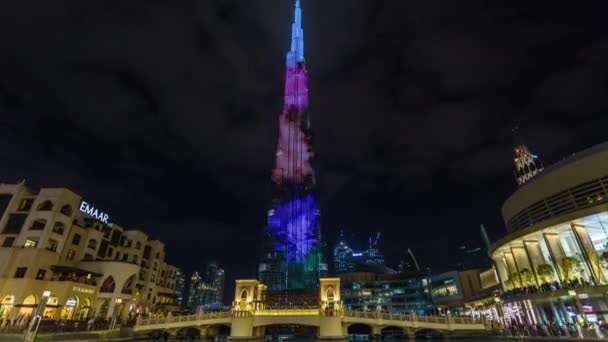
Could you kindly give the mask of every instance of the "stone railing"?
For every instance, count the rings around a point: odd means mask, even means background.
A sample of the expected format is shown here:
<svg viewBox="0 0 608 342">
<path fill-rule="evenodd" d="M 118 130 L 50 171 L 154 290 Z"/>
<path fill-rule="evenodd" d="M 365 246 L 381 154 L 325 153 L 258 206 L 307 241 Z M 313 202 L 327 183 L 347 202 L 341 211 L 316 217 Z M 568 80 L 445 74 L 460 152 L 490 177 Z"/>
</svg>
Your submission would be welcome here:
<svg viewBox="0 0 608 342">
<path fill-rule="evenodd" d="M 138 319 L 136 325 L 146 325 L 163 324 L 170 323 L 187 322 L 203 320 L 216 319 L 227 318 L 231 317 L 231 312 L 227 311 L 220 312 L 202 313 L 197 314 L 181 316 L 170 316 L 163 318 Z"/>
<path fill-rule="evenodd" d="M 266 309 L 262 310 L 255 311 L 255 316 L 282 316 L 287 315 L 298 316 L 302 316 L 319 315 L 319 309 Z"/>
<path fill-rule="evenodd" d="M 347 317 L 363 318 L 376 319 L 417 322 L 446 324 L 450 323 L 457 324 L 479 324 L 483 322 L 481 320 L 468 317 L 436 316 L 421 316 L 413 314 L 395 314 L 375 312 L 347 311 L 343 313 Z"/>
</svg>

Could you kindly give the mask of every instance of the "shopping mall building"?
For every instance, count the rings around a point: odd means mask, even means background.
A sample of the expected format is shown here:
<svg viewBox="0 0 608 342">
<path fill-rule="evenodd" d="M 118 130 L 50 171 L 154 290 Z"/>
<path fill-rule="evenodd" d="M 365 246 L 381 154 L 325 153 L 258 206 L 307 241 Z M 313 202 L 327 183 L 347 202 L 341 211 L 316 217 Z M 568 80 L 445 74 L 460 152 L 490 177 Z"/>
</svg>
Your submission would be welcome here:
<svg viewBox="0 0 608 342">
<path fill-rule="evenodd" d="M 533 176 L 523 184 L 504 203 L 502 211 L 508 234 L 491 247 L 489 253 L 495 264 L 503 291 L 502 297 L 495 300 L 501 304 L 506 323 L 570 323 L 576 320 L 596 321 L 608 317 L 608 280 L 606 268 L 608 257 L 608 143 L 603 143 L 571 156 Z"/>
<path fill-rule="evenodd" d="M 157 312 L 173 302 L 174 296 L 176 267 L 166 264 L 164 246 L 161 241 L 149 239 L 148 235 L 138 230 L 127 230 L 111 222 L 111 216 L 67 188 L 44 188 L 34 191 L 22 183 L 14 184 L 0 184 L 0 272 L 0 317 L 23 314 L 31 314 L 39 303 L 44 291 L 51 291 L 44 314 L 45 318 L 82 319 L 88 317 L 110 318 L 115 312 L 124 318 L 134 315 L 145 315 Z"/>
</svg>

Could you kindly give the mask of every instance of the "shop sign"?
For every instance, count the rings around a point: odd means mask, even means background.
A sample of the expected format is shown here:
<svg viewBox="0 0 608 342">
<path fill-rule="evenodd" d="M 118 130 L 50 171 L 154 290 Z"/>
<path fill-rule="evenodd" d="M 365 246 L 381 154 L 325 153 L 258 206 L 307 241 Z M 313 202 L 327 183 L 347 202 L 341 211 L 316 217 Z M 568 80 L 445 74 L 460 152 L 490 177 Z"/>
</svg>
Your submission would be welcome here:
<svg viewBox="0 0 608 342">
<path fill-rule="evenodd" d="M 83 213 L 91 216 L 106 224 L 108 224 L 109 215 L 88 204 L 87 202 L 83 201 L 82 201 L 80 205 L 79 210 Z"/>
<path fill-rule="evenodd" d="M 88 294 L 94 294 L 94 290 L 92 289 L 85 288 L 74 286 L 72 290 L 75 292 L 78 292 Z"/>
<path fill-rule="evenodd" d="M 71 298 L 67 300 L 65 305 L 67 306 L 71 306 L 72 307 L 76 306 L 77 302 L 76 299 L 72 298 Z"/>
</svg>

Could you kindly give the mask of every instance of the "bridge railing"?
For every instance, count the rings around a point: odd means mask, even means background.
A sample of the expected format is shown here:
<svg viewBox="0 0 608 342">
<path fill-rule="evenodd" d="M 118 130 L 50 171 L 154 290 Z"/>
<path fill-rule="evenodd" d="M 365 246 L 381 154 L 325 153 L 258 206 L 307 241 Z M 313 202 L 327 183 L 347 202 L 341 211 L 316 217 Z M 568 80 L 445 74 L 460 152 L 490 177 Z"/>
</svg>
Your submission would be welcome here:
<svg viewBox="0 0 608 342">
<path fill-rule="evenodd" d="M 142 326 L 146 325 L 163 324 L 169 323 L 188 322 L 202 320 L 212 319 L 227 318 L 231 316 L 231 311 L 223 311 L 221 312 L 199 313 L 198 314 L 179 316 L 170 316 L 163 318 L 156 318 L 142 319 L 138 320 L 136 324 Z"/>
<path fill-rule="evenodd" d="M 479 324 L 483 322 L 479 319 L 476 319 L 468 317 L 426 316 L 421 316 L 413 314 L 395 314 L 375 312 L 349 311 L 345 311 L 344 314 L 347 317 L 378 319 L 388 320 L 407 321 L 414 321 L 428 323 L 435 323 L 446 324 L 450 323 L 457 324 Z"/>
</svg>

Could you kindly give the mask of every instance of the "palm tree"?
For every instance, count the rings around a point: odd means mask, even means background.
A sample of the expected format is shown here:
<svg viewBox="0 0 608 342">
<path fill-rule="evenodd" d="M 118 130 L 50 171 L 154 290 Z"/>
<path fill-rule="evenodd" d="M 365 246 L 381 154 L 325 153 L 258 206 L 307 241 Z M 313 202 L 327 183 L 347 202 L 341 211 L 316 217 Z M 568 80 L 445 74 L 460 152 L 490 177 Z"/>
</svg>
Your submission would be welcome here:
<svg viewBox="0 0 608 342">
<path fill-rule="evenodd" d="M 573 276 L 574 270 L 579 267 L 580 262 L 579 260 L 573 257 L 565 257 L 561 259 L 560 264 L 561 269 L 562 269 L 565 280 L 571 280 Z"/>
<path fill-rule="evenodd" d="M 537 275 L 547 283 L 550 283 L 552 279 L 553 275 L 553 267 L 549 264 L 546 263 L 539 265 L 536 270 Z"/>
</svg>

